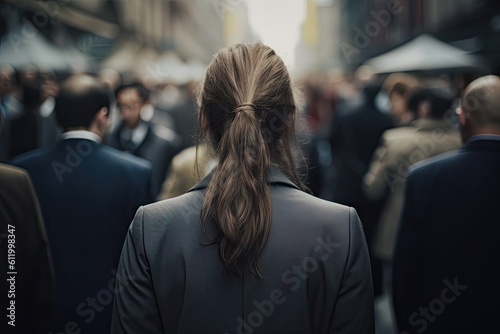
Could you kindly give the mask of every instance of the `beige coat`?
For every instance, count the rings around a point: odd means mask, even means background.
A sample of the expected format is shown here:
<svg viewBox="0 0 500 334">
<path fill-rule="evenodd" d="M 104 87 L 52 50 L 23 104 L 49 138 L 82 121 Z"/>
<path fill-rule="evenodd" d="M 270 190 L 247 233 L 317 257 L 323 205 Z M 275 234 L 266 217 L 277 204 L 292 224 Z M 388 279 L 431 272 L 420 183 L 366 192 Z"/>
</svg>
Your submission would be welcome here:
<svg viewBox="0 0 500 334">
<path fill-rule="evenodd" d="M 196 150 L 195 146 L 187 148 L 176 155 L 172 161 L 172 164 L 163 183 L 161 191 L 158 197 L 158 200 L 162 200 L 178 196 L 185 193 L 210 171 L 213 166 L 213 163 L 209 156 L 209 152 L 206 145 L 199 145 L 198 150 L 198 165 L 200 177 L 198 177 L 195 167 Z"/>
<path fill-rule="evenodd" d="M 461 144 L 461 138 L 459 132 L 452 127 L 450 123 L 441 120 L 421 119 L 413 122 L 410 126 L 391 129 L 384 132 L 379 146 L 375 152 L 368 172 L 365 176 L 363 182 L 363 189 L 367 197 L 371 199 L 378 199 L 388 193 L 378 226 L 374 236 L 372 251 L 376 257 L 386 261 L 391 261 L 395 242 L 400 214 L 403 202 L 403 187 L 406 173 L 409 167 L 415 163 L 441 153 L 459 148 Z"/>
</svg>

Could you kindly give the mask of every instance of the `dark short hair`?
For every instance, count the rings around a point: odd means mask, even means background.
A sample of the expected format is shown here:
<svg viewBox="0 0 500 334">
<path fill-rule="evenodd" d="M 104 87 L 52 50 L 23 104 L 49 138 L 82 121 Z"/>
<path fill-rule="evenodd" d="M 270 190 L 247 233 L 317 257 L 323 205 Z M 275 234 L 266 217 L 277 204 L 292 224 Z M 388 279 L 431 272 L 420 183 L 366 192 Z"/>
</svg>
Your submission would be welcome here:
<svg viewBox="0 0 500 334">
<path fill-rule="evenodd" d="M 450 92 L 444 89 L 440 88 L 434 88 L 430 90 L 431 101 L 430 102 L 431 104 L 430 117 L 437 119 L 443 118 L 445 114 L 449 111 L 452 106 L 454 97 Z"/>
<path fill-rule="evenodd" d="M 110 92 L 107 87 L 96 79 L 88 76 L 87 82 L 81 84 L 76 82 L 75 77 L 71 77 L 64 81 L 62 85 L 59 93 L 55 100 L 55 106 L 54 111 L 58 122 L 64 131 L 73 128 L 88 128 L 98 111 L 104 107 L 109 109 L 110 105 Z"/>
<path fill-rule="evenodd" d="M 381 90 L 381 88 L 382 88 L 380 83 L 372 82 L 370 82 L 365 84 L 362 88 L 362 89 L 365 99 L 366 104 L 372 107 L 375 107 L 375 101 L 377 96 Z"/>
<path fill-rule="evenodd" d="M 149 95 L 149 93 L 146 87 L 140 83 L 138 82 L 133 82 L 133 83 L 121 85 L 117 88 L 116 89 L 114 93 L 116 98 L 117 98 L 119 94 L 123 91 L 127 89 L 132 89 L 136 90 L 142 102 L 144 102 L 148 99 Z"/>
<path fill-rule="evenodd" d="M 407 107 L 409 111 L 410 111 L 416 116 L 418 112 L 418 108 L 421 103 L 427 100 L 428 100 L 428 91 L 425 89 L 415 89 L 409 93 L 409 98 L 407 103 Z"/>
<path fill-rule="evenodd" d="M 438 119 L 442 118 L 451 107 L 453 102 L 453 95 L 445 89 L 441 88 L 426 88 L 424 89 L 419 89 L 412 92 L 410 97 L 408 101 L 408 109 L 416 115 L 418 111 L 418 107 L 422 102 L 427 101 L 430 105 L 429 117 L 431 118 Z"/>
<path fill-rule="evenodd" d="M 35 83 L 31 83 L 24 86 L 23 85 L 22 92 L 23 100 L 22 100 L 24 108 L 33 108 L 37 106 L 41 103 L 42 95 L 42 93 L 40 85 L 36 81 Z"/>
</svg>

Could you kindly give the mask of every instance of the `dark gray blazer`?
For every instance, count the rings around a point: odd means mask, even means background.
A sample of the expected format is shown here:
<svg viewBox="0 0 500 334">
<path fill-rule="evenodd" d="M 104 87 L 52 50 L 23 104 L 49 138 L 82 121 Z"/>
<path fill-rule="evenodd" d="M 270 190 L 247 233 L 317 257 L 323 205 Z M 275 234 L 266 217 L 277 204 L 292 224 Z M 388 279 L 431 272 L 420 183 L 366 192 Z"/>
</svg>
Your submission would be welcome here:
<svg viewBox="0 0 500 334">
<path fill-rule="evenodd" d="M 200 210 L 205 190 L 211 178 L 211 173 L 184 195 L 142 207 L 138 211 L 130 227 L 123 249 L 117 277 L 111 333 L 219 333 L 374 333 L 372 284 L 368 254 L 361 223 L 354 209 L 319 199 L 300 191 L 277 167 L 273 167 L 268 178 L 271 188 L 273 221 L 268 242 L 260 257 L 263 278 L 258 278 L 246 273 L 243 278 L 229 272 L 220 258 L 218 244 L 206 245 L 208 240 L 199 224 Z"/>
</svg>

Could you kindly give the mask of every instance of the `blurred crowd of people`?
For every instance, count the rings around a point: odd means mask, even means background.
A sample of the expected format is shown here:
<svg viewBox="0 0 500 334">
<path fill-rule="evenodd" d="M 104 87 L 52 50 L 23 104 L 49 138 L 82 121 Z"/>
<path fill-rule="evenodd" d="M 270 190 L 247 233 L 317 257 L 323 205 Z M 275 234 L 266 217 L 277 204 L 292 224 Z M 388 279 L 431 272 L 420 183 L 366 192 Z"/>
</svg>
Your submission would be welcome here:
<svg viewBox="0 0 500 334">
<path fill-rule="evenodd" d="M 192 82 L 180 85 L 165 83 L 151 87 L 140 79 L 123 80 L 121 74 L 112 69 L 104 69 L 95 76 L 107 87 L 112 101 L 110 106 L 107 129 L 103 139 L 104 143 L 119 150 L 129 152 L 150 162 L 153 168 L 153 182 L 152 187 L 155 197 L 159 195 L 169 166 L 174 156 L 184 149 L 194 145 L 196 116 L 195 105 L 192 96 L 196 83 Z M 15 69 L 9 66 L 3 66 L 0 70 L 0 101 L 1 105 L 0 162 L 7 162 L 17 156 L 35 149 L 50 147 L 59 142 L 63 131 L 55 116 L 55 98 L 58 94 L 61 82 L 70 74 L 57 74 L 53 72 L 39 72 L 34 68 Z"/>
<path fill-rule="evenodd" d="M 195 148 L 197 115 L 193 92 L 198 84 L 194 81 L 184 85 L 164 83 L 153 86 L 140 80 L 124 80 L 121 74 L 109 68 L 94 75 L 82 74 L 70 76 L 28 68 L 20 70 L 6 65 L 0 69 L 0 161 L 23 168 L 27 173 L 2 164 L 2 169 L 18 175 L 2 182 L 1 189 L 18 178 L 28 180 L 27 191 L 32 194 L 27 208 L 10 216 L 32 221 L 38 232 L 18 230 L 19 247 L 33 247 L 37 259 L 19 259 L 19 267 L 46 282 L 47 286 L 37 305 L 19 300 L 18 317 L 37 307 L 38 320 L 21 324 L 27 334 L 81 328 L 83 333 L 104 333 L 109 330 L 113 276 L 127 229 L 137 208 L 142 205 L 183 194 L 216 165 L 204 143 Z M 400 73 L 378 76 L 361 69 L 352 75 L 333 72 L 323 76 L 312 76 L 298 82 L 304 98 L 303 117 L 298 137 L 304 160 L 298 159 L 302 178 L 315 196 L 354 207 L 361 219 L 369 248 L 376 296 L 393 291 L 400 307 L 394 310 L 400 330 L 417 329 L 407 318 L 432 296 L 439 297 L 439 284 L 456 279 L 472 286 L 460 264 L 451 276 L 438 267 L 448 260 L 446 256 L 426 267 L 435 252 L 444 252 L 438 245 L 440 240 L 453 250 L 469 230 L 458 226 L 453 233 L 460 234 L 450 240 L 439 226 L 403 234 L 397 247 L 398 230 L 405 205 L 405 192 L 411 191 L 412 200 L 425 202 L 404 212 L 407 220 L 426 219 L 417 217 L 442 208 L 447 211 L 438 215 L 444 220 L 455 208 L 442 199 L 451 196 L 446 187 L 457 196 L 472 192 L 449 184 L 418 189 L 405 187 L 409 169 L 423 160 L 458 149 L 463 145 L 463 125 L 455 111 L 462 101 L 464 89 L 475 78 L 471 76 L 444 76 L 420 77 Z M 481 308 L 468 323 L 473 329 L 474 321 L 483 321 L 485 329 L 495 328 L 486 315 L 496 309 L 490 304 Z M 498 133 L 493 134 L 491 148 L 496 154 L 489 166 L 499 166 Z M 499 107 L 496 93 L 484 97 L 495 106 L 485 106 L 479 102 L 478 109 Z M 485 188 L 491 196 L 483 199 L 486 204 L 498 197 L 498 189 Z M 498 169 L 495 177 L 486 166 L 489 180 L 478 181 L 498 185 Z M 430 251 L 423 243 L 429 234 L 437 238 Z M 432 286 L 431 293 L 414 296 L 425 284 Z M 394 264 L 402 274 L 399 281 L 392 282 Z M 454 326 L 436 321 L 433 326 L 447 331 Z M 413 286 L 403 283 L 413 275 L 421 278 Z M 53 292 L 56 297 L 51 323 L 47 313 L 53 302 Z M 493 110 L 487 121 L 500 119 L 499 110 Z M 99 228 L 90 230 L 84 228 L 90 221 L 98 223 Z M 30 283 L 25 293 L 39 289 L 38 285 Z M 493 214 L 487 209 L 482 219 L 492 219 Z M 21 241 L 22 232 L 36 241 Z M 416 173 L 412 182 L 425 182 Z M 394 253 L 399 250 L 407 255 L 408 262 L 399 254 Z M 412 252 L 433 252 L 426 257 Z M 493 82 L 492 91 L 497 92 L 499 83 Z M 431 279 L 436 271 L 444 277 Z M 21 261 L 39 264 L 32 268 Z M 442 191 L 441 197 L 433 196 L 435 191 Z M 490 126 L 497 131 L 500 122 Z M 9 206 L 22 207 L 22 201 Z M 488 233 L 495 234 L 493 228 L 487 228 Z M 28 219 L 24 211 L 33 213 Z M 473 297 L 463 297 L 473 303 Z"/>
<path fill-rule="evenodd" d="M 499 201 L 498 191 L 500 170 L 500 101 L 497 95 L 500 82 L 497 76 L 449 73 L 420 76 L 400 73 L 373 76 L 369 68 L 360 67 L 349 82 L 341 81 L 337 84 L 326 81 L 311 89 L 314 93 L 306 94 L 307 101 L 305 111 L 310 123 L 316 154 L 310 155 L 310 173 L 321 174 L 318 178 L 311 177 L 309 184 L 317 196 L 356 208 L 362 221 L 370 252 L 375 297 L 386 298 L 391 301 L 387 323 L 377 327 L 377 333 L 405 332 L 450 333 L 488 332 L 500 329 L 491 313 L 500 310 L 491 304 L 490 293 L 498 298 L 498 291 L 492 282 L 494 269 L 487 262 L 488 253 L 497 258 L 500 252 L 490 245 L 493 241 L 472 226 L 480 221 L 487 234 L 498 234 L 499 215 L 495 214 L 493 201 Z M 444 316 L 444 309 L 466 289 L 472 287 L 465 298 Z M 326 106 L 327 112 L 317 113 L 318 105 Z M 455 293 L 448 299 L 442 296 L 449 291 Z"/>
</svg>

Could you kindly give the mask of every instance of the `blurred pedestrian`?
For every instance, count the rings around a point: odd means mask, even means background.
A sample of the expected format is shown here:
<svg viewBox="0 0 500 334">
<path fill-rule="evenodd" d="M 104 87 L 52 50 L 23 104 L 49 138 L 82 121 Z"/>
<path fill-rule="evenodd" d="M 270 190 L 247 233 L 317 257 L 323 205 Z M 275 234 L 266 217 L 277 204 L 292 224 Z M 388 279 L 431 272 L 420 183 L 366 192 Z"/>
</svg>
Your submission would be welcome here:
<svg viewBox="0 0 500 334">
<path fill-rule="evenodd" d="M 182 151 L 174 157 L 172 164 L 163 183 L 161 192 L 158 197 L 159 200 L 162 200 L 179 196 L 185 193 L 211 171 L 215 164 L 215 160 L 210 157 L 208 146 L 202 143 L 202 145 L 190 147 Z"/>
<path fill-rule="evenodd" d="M 498 317 L 500 310 L 500 275 L 496 262 L 500 257 L 500 248 L 497 240 L 500 233 L 500 220 L 498 210 L 500 195 L 500 79 L 496 76 L 486 76 L 472 82 L 464 91 L 460 106 L 457 110 L 465 145 L 457 151 L 445 154 L 415 166 L 409 173 L 406 180 L 405 203 L 401 219 L 394 258 L 393 284 L 394 306 L 399 331 L 434 333 L 500 333 Z"/>
<path fill-rule="evenodd" d="M 103 68 L 98 72 L 97 76 L 100 82 L 104 84 L 112 93 L 122 84 L 122 76 L 120 72 L 113 68 Z M 110 104 L 109 117 L 108 115 L 110 131 L 113 131 L 120 122 L 120 117 L 119 112 L 116 107 L 116 102 L 114 99 Z"/>
<path fill-rule="evenodd" d="M 380 143 L 373 156 L 369 169 L 363 179 L 362 188 L 367 199 L 379 205 L 376 228 L 371 231 L 371 255 L 381 275 L 381 287 L 383 295 L 390 298 L 391 294 L 391 270 L 393 255 L 393 251 L 402 204 L 404 176 L 409 167 L 414 163 L 441 153 L 458 148 L 461 143 L 459 134 L 451 123 L 444 116 L 451 106 L 452 96 L 438 89 L 434 90 L 416 88 L 407 93 L 408 102 L 406 108 L 413 116 L 407 118 L 415 120 L 410 125 L 388 130 L 383 133 Z"/>
<path fill-rule="evenodd" d="M 395 126 L 405 126 L 409 124 L 413 121 L 415 116 L 408 108 L 408 101 L 410 93 L 416 89 L 419 85 L 418 79 L 411 75 L 400 73 L 392 73 L 384 81 L 383 88 L 389 98 L 391 114 L 392 115 Z"/>
<path fill-rule="evenodd" d="M 38 148 L 52 146 L 58 142 L 60 133 L 55 117 L 52 112 L 53 108 L 53 104 L 51 100 L 57 93 L 57 84 L 53 76 L 38 73 L 35 69 L 30 68 L 21 71 L 15 81 L 20 83 L 20 87 L 16 90 L 12 89 L 10 94 L 7 95 L 4 103 L 5 129 L 5 133 L 2 140 L 7 148 L 7 158 L 9 159 Z"/>
<path fill-rule="evenodd" d="M 64 81 L 55 102 L 55 115 L 64 132 L 60 143 L 53 148 L 38 150 L 23 155 L 15 159 L 13 163 L 27 170 L 32 178 L 46 224 L 54 261 L 56 285 L 56 307 L 51 329 L 53 333 L 65 332 L 70 327 L 74 332 L 97 334 L 110 332 L 111 304 L 115 271 L 128 226 L 137 208 L 153 200 L 150 186 L 152 171 L 150 163 L 134 156 L 100 144 L 107 128 L 107 118 L 110 101 L 110 94 L 104 85 L 91 76 L 75 75 Z"/>
<path fill-rule="evenodd" d="M 9 146 L 9 158 L 15 157 L 21 154 L 41 147 L 38 140 L 39 131 L 38 126 L 38 114 L 41 101 L 41 90 L 37 82 L 27 84 L 22 87 L 22 107 L 20 113 L 16 115 L 12 114 L 9 115 L 9 133 L 10 135 L 8 140 Z"/>
<path fill-rule="evenodd" d="M 9 142 L 8 121 L 10 114 L 12 96 L 14 92 L 15 80 L 15 70 L 11 66 L 5 65 L 0 67 L 0 162 L 7 162 L 9 159 Z"/>
<path fill-rule="evenodd" d="M 8 165 L 0 164 L 0 279 L 0 292 L 2 296 L 0 300 L 0 307 L 5 314 L 0 325 L 1 333 L 8 334 L 49 333 L 54 303 L 54 277 L 51 257 L 44 224 L 40 211 L 38 202 L 29 177 L 25 171 Z"/>
<path fill-rule="evenodd" d="M 383 199 L 372 200 L 367 198 L 362 190 L 363 177 L 367 172 L 374 152 L 384 131 L 392 127 L 393 121 L 390 115 L 379 110 L 376 104 L 376 99 L 381 89 L 380 84 L 374 81 L 364 82 L 362 89 L 364 97 L 364 103 L 353 110 L 343 110 L 334 121 L 330 139 L 335 175 L 332 192 L 334 201 L 346 205 L 355 207 L 362 220 L 369 247 L 371 247 L 372 237 L 377 225 Z M 373 267 L 376 263 L 372 260 L 372 272 L 374 279 L 375 296 L 379 295 L 382 291 L 381 284 L 381 269 Z"/>
<path fill-rule="evenodd" d="M 39 109 L 39 139 L 40 147 L 48 147 L 56 145 L 60 140 L 61 131 L 56 119 L 54 111 L 55 103 L 55 98 L 58 94 L 59 90 L 59 85 L 57 77 L 55 73 L 50 71 L 40 73 L 41 97 L 41 101 Z"/>
<path fill-rule="evenodd" d="M 173 158 L 179 152 L 181 145 L 181 139 L 176 133 L 169 129 L 160 125 L 145 121 L 141 117 L 141 113 L 148 100 L 149 93 L 145 87 L 138 83 L 123 85 L 117 88 L 115 92 L 117 107 L 120 112 L 122 120 L 115 130 L 111 132 L 107 139 L 107 144 L 120 150 L 129 152 L 150 162 L 153 168 L 153 182 L 152 186 L 154 195 L 157 196 L 163 183 L 165 176 Z"/>
<path fill-rule="evenodd" d="M 196 105 L 194 101 L 194 93 L 199 83 L 195 81 L 191 81 L 183 86 L 179 87 L 173 84 L 166 84 L 158 94 L 158 102 L 157 107 L 162 111 L 157 114 L 165 113 L 171 117 L 176 133 L 178 133 L 182 141 L 182 148 L 187 148 L 196 144 L 196 116 L 197 114 Z"/>
<path fill-rule="evenodd" d="M 112 333 L 224 333 L 250 333 L 254 331 L 272 333 L 327 333 L 331 332 L 374 333 L 373 295 L 368 254 L 360 221 L 354 209 L 322 200 L 305 193 L 294 165 L 292 152 L 296 112 L 298 108 L 294 99 L 288 72 L 282 60 L 269 47 L 257 43 L 237 45 L 220 51 L 208 67 L 199 98 L 201 128 L 218 161 L 212 172 L 186 194 L 142 208 L 138 211 L 129 231 L 118 271 L 117 282 L 120 292 L 115 294 Z M 136 278 L 128 283 L 126 277 Z"/>
<path fill-rule="evenodd" d="M 410 166 L 420 161 L 438 154 L 456 149 L 462 144 L 459 132 L 444 117 L 451 106 L 453 96 L 442 89 L 435 88 L 433 89 L 418 90 L 413 93 L 414 99 L 410 98 L 410 108 L 415 107 L 414 112 L 416 120 L 408 126 L 388 130 L 384 132 L 379 146 L 374 154 L 370 167 L 363 180 L 363 190 L 368 198 L 374 200 L 387 196 L 383 204 L 383 208 L 377 228 L 374 235 L 372 251 L 374 255 L 385 263 L 388 268 L 392 260 L 393 251 L 399 219 L 403 202 L 403 187 L 405 175 Z"/>
</svg>

